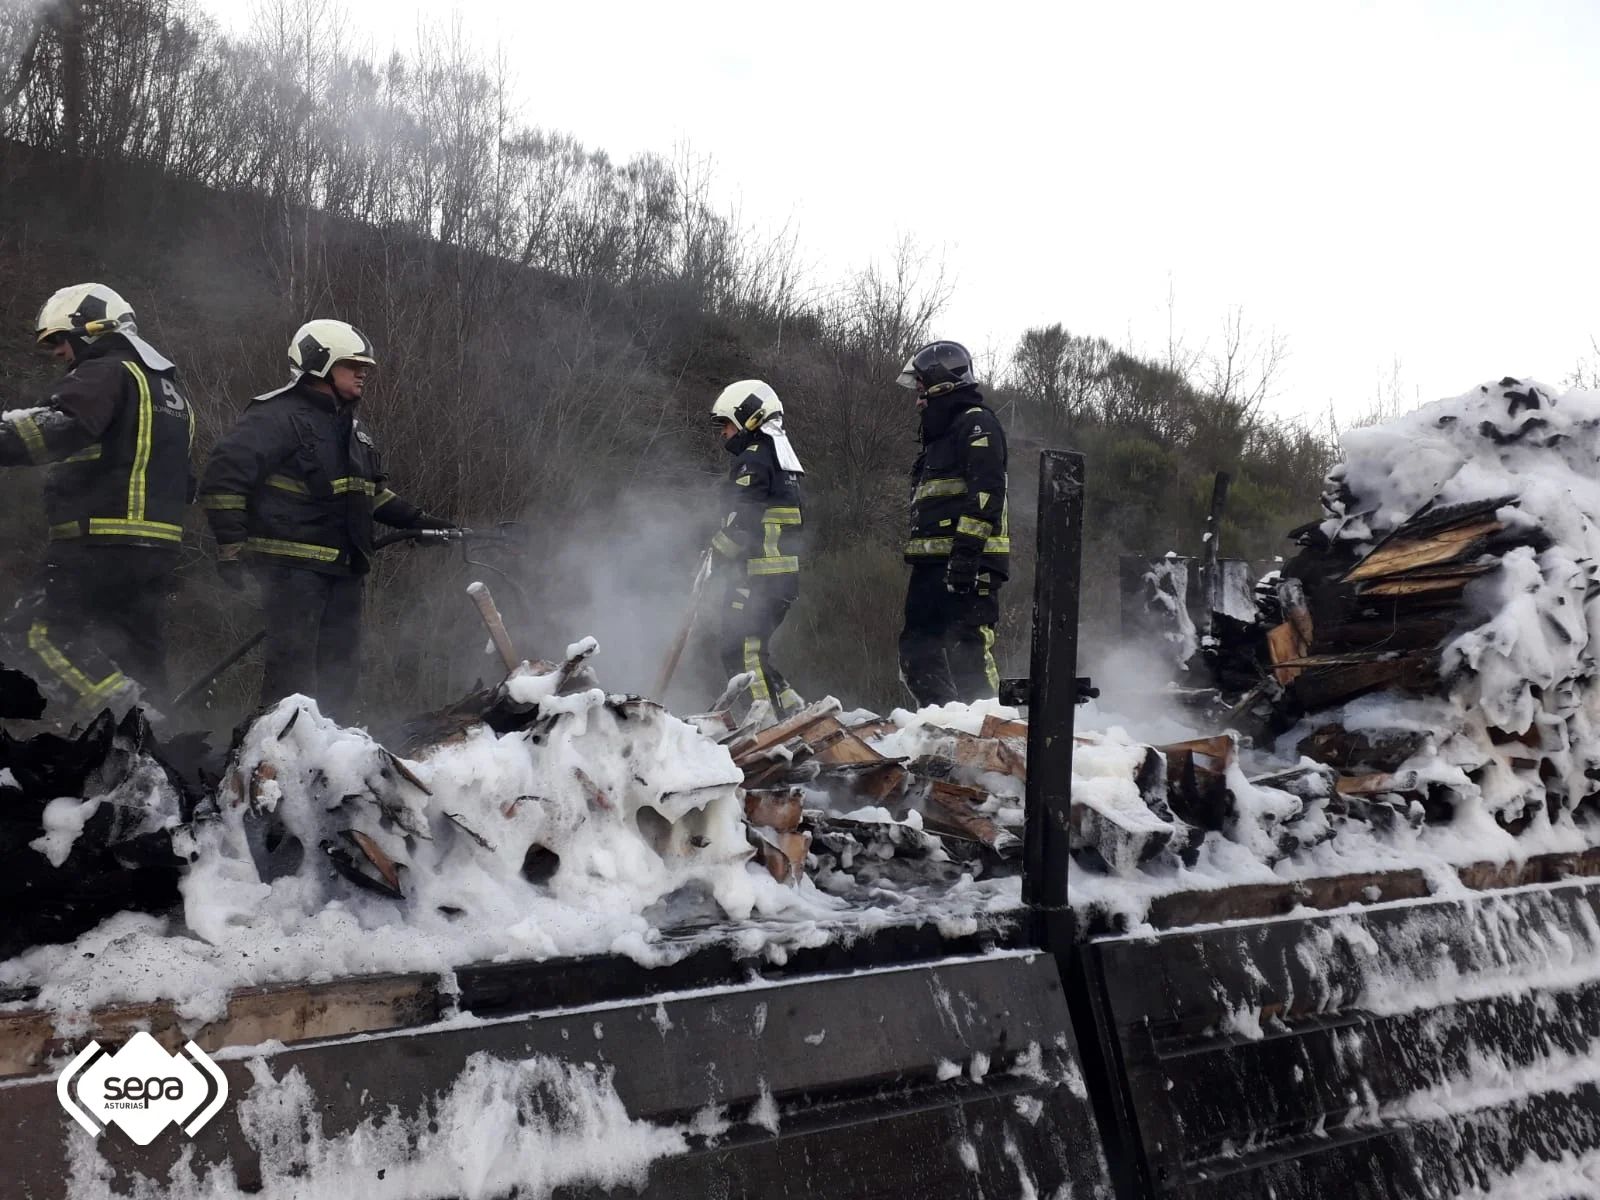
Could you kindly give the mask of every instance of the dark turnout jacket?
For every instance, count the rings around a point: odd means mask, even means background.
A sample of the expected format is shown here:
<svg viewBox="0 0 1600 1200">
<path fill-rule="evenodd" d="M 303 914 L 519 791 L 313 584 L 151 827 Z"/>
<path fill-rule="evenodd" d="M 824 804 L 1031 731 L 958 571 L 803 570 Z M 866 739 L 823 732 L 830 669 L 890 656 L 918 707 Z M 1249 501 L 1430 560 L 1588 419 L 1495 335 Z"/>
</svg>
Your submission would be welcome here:
<svg viewBox="0 0 1600 1200">
<path fill-rule="evenodd" d="M 351 407 L 301 381 L 255 399 L 211 452 L 201 483 L 200 500 L 219 546 L 243 542 L 247 554 L 263 560 L 334 574 L 365 574 L 370 568 L 374 518 L 392 526 L 411 528 L 422 516 L 421 511 L 385 488 L 379 453 Z"/>
<path fill-rule="evenodd" d="M 178 388 L 174 368 L 154 369 L 119 335 L 111 334 L 84 346 L 76 362 L 53 390 L 47 406 L 8 414 L 0 424 L 0 465 L 47 464 L 45 502 L 52 541 L 175 549 L 182 540 L 184 511 L 194 492 L 189 457 L 194 422 L 192 409 Z"/>
<path fill-rule="evenodd" d="M 1008 577 L 1010 547 L 1007 508 L 1007 452 L 1005 436 L 999 420 L 976 388 L 966 388 L 929 399 L 922 418 L 922 451 L 912 467 L 910 533 L 903 552 L 906 560 L 913 563 L 947 559 L 954 555 L 978 556 L 984 569 L 1002 578 Z"/>
<path fill-rule="evenodd" d="M 781 469 L 772 439 L 758 431 L 738 434 L 726 446 L 735 455 L 724 488 L 724 519 L 712 542 L 713 551 L 728 564 L 738 566 L 747 577 L 797 576 L 800 569 L 799 532 L 802 523 L 801 474 Z"/>
</svg>

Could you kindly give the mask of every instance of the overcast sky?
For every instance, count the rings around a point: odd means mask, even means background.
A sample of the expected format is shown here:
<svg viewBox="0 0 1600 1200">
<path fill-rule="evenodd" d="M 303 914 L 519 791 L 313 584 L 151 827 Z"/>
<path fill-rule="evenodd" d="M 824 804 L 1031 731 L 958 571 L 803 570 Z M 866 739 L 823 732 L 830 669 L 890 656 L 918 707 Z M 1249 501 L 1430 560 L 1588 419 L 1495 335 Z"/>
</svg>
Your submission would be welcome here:
<svg viewBox="0 0 1600 1200">
<path fill-rule="evenodd" d="M 356 38 L 376 51 L 413 44 L 417 26 L 460 12 L 487 50 L 507 48 L 527 121 L 569 132 L 620 157 L 685 145 L 713 159 L 720 188 L 757 225 L 797 222 L 803 255 L 825 281 L 890 250 L 907 233 L 941 255 L 958 287 L 938 333 L 1003 351 L 1025 327 L 1057 321 L 1152 354 L 1165 350 L 1171 291 L 1177 330 L 1193 345 L 1213 339 L 1233 305 L 1261 330 L 1285 334 L 1290 352 L 1275 407 L 1285 413 L 1362 412 L 1399 359 L 1406 393 L 1432 399 L 1511 372 L 1559 383 L 1600 328 L 1593 288 L 1600 167 L 1600 4 L 1590 3 L 1079 3 L 939 2 L 679 3 L 344 0 Z M 244 4 L 205 0 L 231 26 L 245 23 Z"/>
</svg>

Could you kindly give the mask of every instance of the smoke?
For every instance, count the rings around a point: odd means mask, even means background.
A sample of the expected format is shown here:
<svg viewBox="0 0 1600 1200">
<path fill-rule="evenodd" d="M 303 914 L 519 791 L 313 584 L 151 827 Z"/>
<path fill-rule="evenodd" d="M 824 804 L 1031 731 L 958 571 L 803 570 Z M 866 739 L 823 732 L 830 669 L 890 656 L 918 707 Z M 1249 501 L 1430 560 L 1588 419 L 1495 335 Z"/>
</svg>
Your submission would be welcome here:
<svg viewBox="0 0 1600 1200">
<path fill-rule="evenodd" d="M 539 652 L 558 656 L 568 643 L 591 634 L 602 647 L 595 668 L 608 689 L 653 694 L 664 659 L 687 613 L 694 576 L 718 517 L 719 479 L 704 472 L 683 488 L 628 492 L 612 509 L 569 526 L 554 553 L 538 566 L 535 629 L 548 645 Z M 711 641 L 718 623 L 713 585 L 702 598 L 700 617 L 668 695 L 680 707 L 702 707 L 722 689 Z"/>
<path fill-rule="evenodd" d="M 1080 731 L 1105 729 L 1118 725 L 1141 740 L 1158 744 L 1197 736 L 1192 714 L 1179 705 L 1169 687 L 1176 670 L 1169 647 L 1146 642 L 1117 641 L 1097 647 L 1087 645 L 1079 670 L 1085 670 L 1101 693 L 1095 704 L 1079 709 L 1077 726 Z"/>
</svg>

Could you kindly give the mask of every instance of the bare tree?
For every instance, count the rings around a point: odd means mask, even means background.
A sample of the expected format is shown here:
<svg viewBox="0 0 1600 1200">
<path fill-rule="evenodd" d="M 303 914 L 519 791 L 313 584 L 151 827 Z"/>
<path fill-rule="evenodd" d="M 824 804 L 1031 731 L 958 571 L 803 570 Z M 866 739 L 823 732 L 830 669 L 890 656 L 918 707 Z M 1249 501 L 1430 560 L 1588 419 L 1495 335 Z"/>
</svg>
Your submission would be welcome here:
<svg viewBox="0 0 1600 1200">
<path fill-rule="evenodd" d="M 1220 351 L 1205 354 L 1198 376 L 1199 386 L 1211 396 L 1240 406 L 1246 419 L 1254 418 L 1260 411 L 1264 401 L 1271 397 L 1282 367 L 1287 358 L 1287 339 L 1276 331 L 1259 334 L 1246 322 L 1243 306 L 1235 306 L 1224 316 Z"/>
</svg>

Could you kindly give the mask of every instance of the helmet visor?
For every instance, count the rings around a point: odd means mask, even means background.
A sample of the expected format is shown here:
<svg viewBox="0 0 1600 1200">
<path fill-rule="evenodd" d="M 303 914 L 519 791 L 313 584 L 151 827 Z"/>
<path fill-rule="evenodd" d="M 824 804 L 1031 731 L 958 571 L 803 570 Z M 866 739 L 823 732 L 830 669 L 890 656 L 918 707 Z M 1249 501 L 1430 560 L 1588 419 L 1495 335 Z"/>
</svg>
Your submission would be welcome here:
<svg viewBox="0 0 1600 1200">
<path fill-rule="evenodd" d="M 919 386 L 915 364 L 915 357 L 907 360 L 896 379 L 897 386 L 914 390 Z"/>
</svg>

